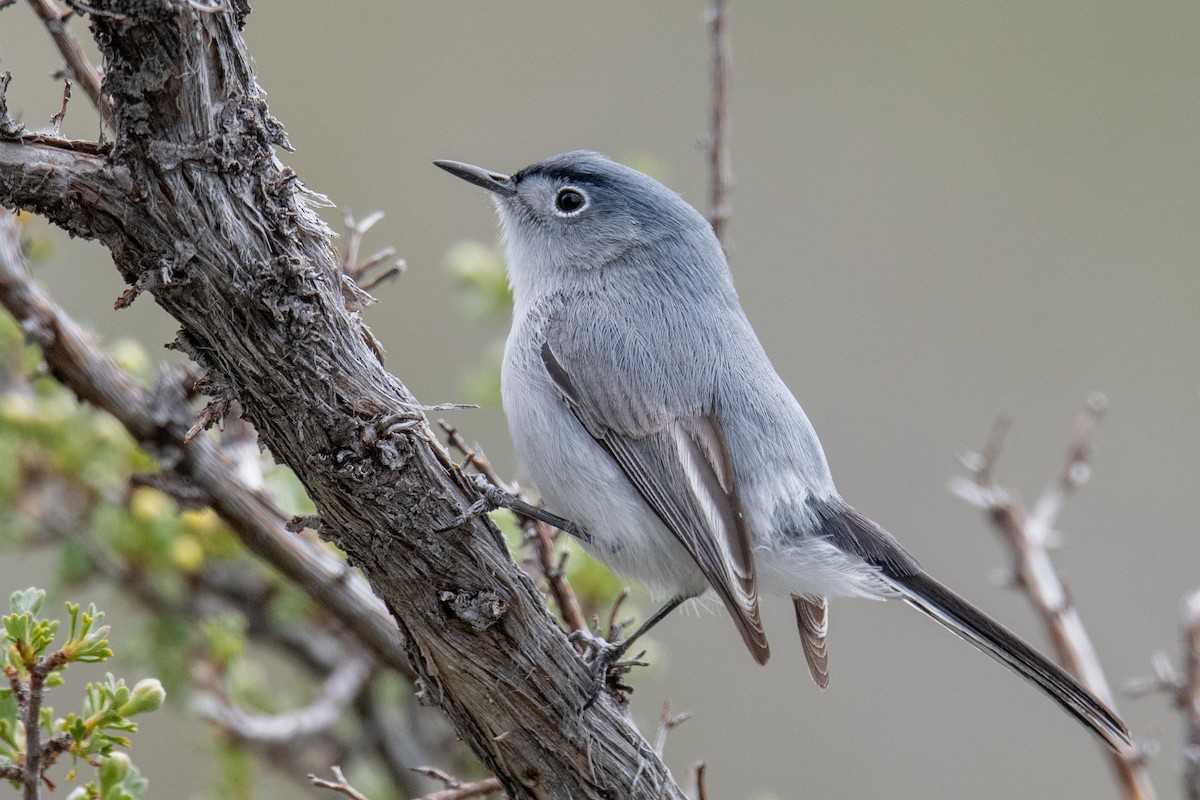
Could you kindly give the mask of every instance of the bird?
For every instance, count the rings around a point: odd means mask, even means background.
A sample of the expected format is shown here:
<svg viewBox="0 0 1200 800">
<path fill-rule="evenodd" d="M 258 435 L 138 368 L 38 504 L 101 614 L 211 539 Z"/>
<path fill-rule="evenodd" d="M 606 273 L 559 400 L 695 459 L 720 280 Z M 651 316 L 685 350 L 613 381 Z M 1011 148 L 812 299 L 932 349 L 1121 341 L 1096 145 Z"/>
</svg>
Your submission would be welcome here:
<svg viewBox="0 0 1200 800">
<path fill-rule="evenodd" d="M 513 300 L 513 318 L 502 365 L 502 402 L 517 453 L 553 519 L 563 518 L 589 551 L 619 573 L 629 575 L 671 597 L 632 637 L 609 648 L 610 659 L 684 601 L 713 591 L 726 608 L 753 659 L 765 665 L 771 652 L 758 605 L 761 592 L 791 597 L 809 673 L 820 687 L 828 685 L 828 600 L 837 597 L 900 598 L 1029 681 L 1117 751 L 1130 746 L 1129 730 L 1119 717 L 1076 679 L 929 574 L 890 533 L 847 503 L 837 491 L 818 436 L 798 401 L 774 368 L 741 306 L 721 244 L 703 215 L 661 182 L 593 151 L 558 154 L 508 175 L 457 161 L 437 160 L 434 165 L 489 192 L 497 209 Z"/>
</svg>

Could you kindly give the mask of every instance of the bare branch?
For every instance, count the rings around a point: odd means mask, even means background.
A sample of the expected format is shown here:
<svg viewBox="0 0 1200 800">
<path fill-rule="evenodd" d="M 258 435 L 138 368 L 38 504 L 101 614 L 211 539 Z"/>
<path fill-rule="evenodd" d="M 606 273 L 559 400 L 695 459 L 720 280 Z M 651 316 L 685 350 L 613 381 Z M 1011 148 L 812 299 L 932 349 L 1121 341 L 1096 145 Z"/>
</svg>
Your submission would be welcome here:
<svg viewBox="0 0 1200 800">
<path fill-rule="evenodd" d="M 502 787 L 499 781 L 493 777 L 469 783 L 463 783 L 437 767 L 414 767 L 413 771 L 426 775 L 445 784 L 445 789 L 426 794 L 415 800 L 467 800 L 492 794 L 500 791 Z"/>
<path fill-rule="evenodd" d="M 331 769 L 335 777 L 335 781 L 329 781 L 319 778 L 315 775 L 309 773 L 308 777 L 312 784 L 317 787 L 326 788 L 349 797 L 353 800 L 369 800 L 348 783 L 340 767 L 335 765 Z"/>
<path fill-rule="evenodd" d="M 1115 710 L 1116 706 L 1098 657 L 1070 595 L 1053 566 L 1046 546 L 1065 497 L 1087 479 L 1093 433 L 1104 408 L 1102 395 L 1093 395 L 1079 416 L 1065 466 L 1035 504 L 1035 514 L 1027 515 L 1018 497 L 1013 493 L 996 485 L 993 478 L 995 462 L 1000 452 L 1007 421 L 998 421 L 981 452 L 962 459 L 971 476 L 953 481 L 952 490 L 966 501 L 982 509 L 1007 545 L 1011 556 L 1013 584 L 1020 588 L 1041 618 L 1059 661 L 1098 697 Z M 1140 755 L 1133 752 L 1106 752 L 1125 797 L 1138 800 L 1152 800 L 1156 795 Z"/>
<path fill-rule="evenodd" d="M 677 714 L 672 714 L 670 700 L 664 702 L 660 715 L 658 727 L 654 742 L 655 751 L 659 756 L 663 755 L 667 738 L 671 731 L 688 720 L 693 716 L 691 712 L 684 712 Z"/>
<path fill-rule="evenodd" d="M 710 49 L 710 72 L 711 94 L 710 127 L 707 149 L 709 160 L 710 182 L 709 202 L 710 210 L 710 222 L 717 239 L 727 245 L 728 226 L 731 215 L 731 200 L 733 177 L 728 139 L 729 117 L 727 94 L 727 67 L 731 48 L 727 28 L 727 0 L 714 0 L 706 16 L 709 29 Z"/>
<path fill-rule="evenodd" d="M 1183 616 L 1184 660 L 1184 677 L 1179 704 L 1185 719 L 1185 737 L 1183 754 L 1184 766 L 1184 788 L 1188 800 L 1200 800 L 1200 592 L 1195 592 L 1186 602 Z"/>
<path fill-rule="evenodd" d="M 469 800 L 473 798 L 485 797 L 499 792 L 503 789 L 500 782 L 495 776 L 477 781 L 461 784 L 455 788 L 449 788 L 424 795 L 416 800 Z"/>
<path fill-rule="evenodd" d="M 565 574 L 566 551 L 560 556 L 556 555 L 555 545 L 558 534 L 546 522 L 526 519 L 522 526 L 533 543 L 539 566 L 564 621 L 572 632 L 586 629 L 587 625 L 586 619 L 573 589 Z"/>
<path fill-rule="evenodd" d="M 64 80 L 64 85 L 62 101 L 60 110 L 51 117 L 52 132 L 55 137 L 60 134 L 62 122 L 64 121 L 71 92 L 72 83 L 69 78 Z"/>
<path fill-rule="evenodd" d="M 102 74 L 88 59 L 78 41 L 66 23 L 74 12 L 64 12 L 51 0 L 29 0 L 30 5 L 47 30 L 65 61 L 64 75 L 70 80 L 75 80 L 82 87 L 99 114 L 103 125 L 109 129 L 113 129 L 113 114 L 111 100 L 102 93 Z"/>
<path fill-rule="evenodd" d="M 356 312 L 369 303 L 374 302 L 369 290 L 388 280 L 398 277 L 407 266 L 403 259 L 395 259 L 395 248 L 388 247 L 362 262 L 358 261 L 361 244 L 366 232 L 384 217 L 383 212 L 377 211 L 360 221 L 356 221 L 348 211 L 343 216 L 345 248 L 340 261 L 343 277 L 350 282 L 343 286 L 349 312 Z M 386 264 L 387 268 L 377 275 L 370 277 L 371 271 Z M 380 347 L 372 339 L 372 346 L 378 352 Z"/>
<path fill-rule="evenodd" d="M 202 717 L 216 723 L 237 739 L 262 743 L 285 743 L 325 731 L 337 721 L 342 712 L 360 692 L 374 665 L 373 659 L 360 655 L 345 658 L 324 681 L 320 695 L 309 706 L 295 711 L 274 715 L 257 714 L 238 707 L 218 690 L 197 693 L 193 701 L 193 709 Z"/>
<path fill-rule="evenodd" d="M 697 791 L 696 800 L 708 800 L 708 794 L 706 781 L 707 769 L 707 763 L 701 760 L 695 763 L 693 768 L 695 776 L 696 790 Z"/>
</svg>

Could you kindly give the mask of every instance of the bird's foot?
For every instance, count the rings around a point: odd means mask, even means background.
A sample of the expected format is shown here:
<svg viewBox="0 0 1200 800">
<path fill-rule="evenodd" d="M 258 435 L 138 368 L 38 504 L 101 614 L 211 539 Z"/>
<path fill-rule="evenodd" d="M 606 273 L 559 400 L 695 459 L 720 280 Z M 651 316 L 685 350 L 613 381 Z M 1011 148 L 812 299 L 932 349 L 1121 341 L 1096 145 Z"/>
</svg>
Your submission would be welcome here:
<svg viewBox="0 0 1200 800">
<path fill-rule="evenodd" d="M 623 659 L 636 637 L 610 642 L 596 632 L 581 630 L 570 633 L 570 642 L 583 645 L 583 659 L 591 674 L 591 688 L 583 707 L 584 711 L 596 702 L 602 692 L 607 691 L 621 704 L 627 703 L 629 694 L 634 690 L 624 682 L 624 676 L 637 666 L 647 666 L 647 662 L 641 661 L 644 651 L 629 659 Z M 613 632 L 619 637 L 619 627 Z"/>
</svg>

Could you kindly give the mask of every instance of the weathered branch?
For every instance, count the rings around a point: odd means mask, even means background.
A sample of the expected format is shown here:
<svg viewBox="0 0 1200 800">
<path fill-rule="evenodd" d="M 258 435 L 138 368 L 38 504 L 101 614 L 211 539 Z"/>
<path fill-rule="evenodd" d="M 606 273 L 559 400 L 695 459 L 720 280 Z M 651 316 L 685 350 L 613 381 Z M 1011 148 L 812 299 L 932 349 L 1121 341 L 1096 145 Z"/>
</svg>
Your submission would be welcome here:
<svg viewBox="0 0 1200 800">
<path fill-rule="evenodd" d="M 0 303 L 17 319 L 30 339 L 40 345 L 51 374 L 85 401 L 113 415 L 146 451 L 159 457 L 165 468 L 186 478 L 204 493 L 206 500 L 254 554 L 279 570 L 358 637 L 381 661 L 411 678 L 408 660 L 393 621 L 364 580 L 328 551 L 286 530 L 286 520 L 265 494 L 250 490 L 232 478 L 237 469 L 212 441 L 201 436 L 186 447 L 179 446 L 192 421 L 181 390 L 164 381 L 153 395 L 127 374 L 31 281 L 21 248 L 18 230 L 10 213 L 0 215 Z"/>
<path fill-rule="evenodd" d="M 1049 556 L 1048 543 L 1053 537 L 1054 526 L 1065 498 L 1089 477 L 1091 443 L 1095 428 L 1105 409 L 1104 397 L 1098 394 L 1092 396 L 1078 418 L 1072 443 L 1064 468 L 1036 502 L 1032 513 L 1027 514 L 1018 496 L 994 483 L 994 470 L 1008 422 L 999 420 L 981 452 L 963 458 L 971 477 L 957 479 L 951 487 L 962 499 L 984 510 L 1009 550 L 1012 560 L 1011 583 L 1022 590 L 1042 620 L 1060 663 L 1112 709 L 1117 708 L 1099 659 L 1069 592 L 1059 577 Z M 1133 800 L 1153 800 L 1155 793 L 1147 771 L 1138 753 L 1106 751 L 1124 796 Z"/>
<path fill-rule="evenodd" d="M 683 797 L 669 773 L 617 705 L 606 698 L 584 709 L 592 690 L 590 674 L 549 615 L 537 590 L 512 562 L 493 526 L 478 517 L 440 533 L 474 499 L 474 491 L 430 433 L 416 400 L 381 364 L 359 319 L 345 310 L 341 275 L 327 229 L 307 205 L 309 196 L 294 173 L 279 164 L 272 147 L 287 144 L 254 79 L 240 31 L 248 6 L 231 0 L 232 11 L 201 11 L 172 0 L 95 0 L 91 26 L 108 68 L 104 86 L 113 99 L 116 137 L 110 154 L 83 164 L 106 191 L 69 192 L 80 180 L 69 163 L 61 166 L 71 174 L 30 182 L 25 170 L 9 168 L 22 144 L 0 141 L 0 202 L 34 209 L 61 225 L 105 243 L 126 282 L 148 292 L 182 325 L 176 344 L 205 370 L 205 387 L 220 403 L 237 399 L 273 454 L 295 471 L 319 509 L 323 534 L 335 539 L 361 569 L 400 625 L 410 663 L 423 684 L 422 698 L 445 709 L 455 727 L 514 798 Z M 210 446 L 202 436 L 179 448 L 185 429 L 173 440 L 180 458 Z M 203 478 L 219 485 L 223 476 L 208 474 Z M 31 170 L 43 163 L 24 156 Z"/>
</svg>

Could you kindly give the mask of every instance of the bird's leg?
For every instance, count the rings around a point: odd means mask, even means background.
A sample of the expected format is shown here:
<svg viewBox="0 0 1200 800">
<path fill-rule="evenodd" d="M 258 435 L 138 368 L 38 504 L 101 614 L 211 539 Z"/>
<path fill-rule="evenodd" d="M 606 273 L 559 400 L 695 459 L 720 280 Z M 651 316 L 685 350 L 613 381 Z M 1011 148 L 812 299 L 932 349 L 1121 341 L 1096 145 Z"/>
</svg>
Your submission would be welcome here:
<svg viewBox="0 0 1200 800">
<path fill-rule="evenodd" d="M 531 504 L 491 483 L 485 476 L 476 474 L 469 476 L 480 494 L 479 498 L 461 515 L 448 525 L 437 531 L 442 532 L 458 527 L 473 518 L 499 508 L 506 508 L 521 516 L 541 521 L 557 528 L 585 542 L 589 542 L 591 538 L 589 534 L 570 521 L 547 511 L 543 508 Z"/>
<path fill-rule="evenodd" d="M 568 638 L 573 642 L 584 642 L 591 654 L 589 662 L 595 681 L 592 692 L 584 706 L 584 710 L 590 707 L 598 697 L 601 690 L 609 686 L 618 692 L 629 689 L 619 682 L 619 677 L 631 667 L 638 664 L 636 660 L 629 662 L 621 662 L 622 657 L 626 654 L 635 641 L 645 634 L 690 597 L 677 595 L 657 610 L 640 625 L 631 636 L 620 641 L 608 642 L 600 636 L 585 630 L 573 631 Z"/>
</svg>

